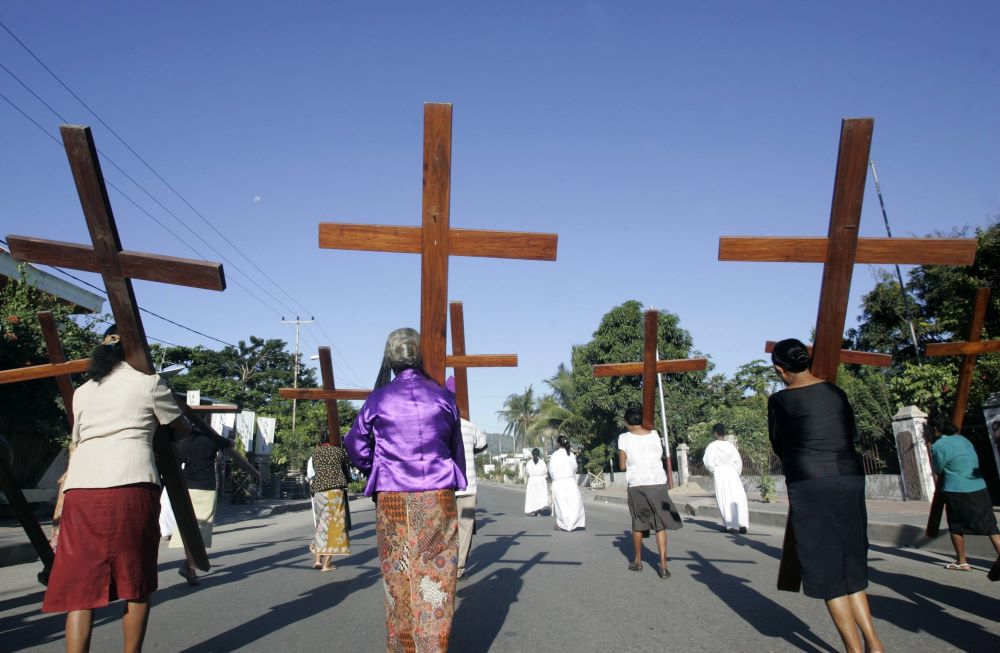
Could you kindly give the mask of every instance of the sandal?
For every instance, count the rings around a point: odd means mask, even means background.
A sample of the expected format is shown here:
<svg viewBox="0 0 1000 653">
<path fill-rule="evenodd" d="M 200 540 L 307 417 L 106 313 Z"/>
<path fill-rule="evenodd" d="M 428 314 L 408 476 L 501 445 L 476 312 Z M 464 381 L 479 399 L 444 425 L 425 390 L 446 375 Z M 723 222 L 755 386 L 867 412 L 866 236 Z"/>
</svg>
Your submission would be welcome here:
<svg viewBox="0 0 1000 653">
<path fill-rule="evenodd" d="M 628 564 L 628 570 L 636 572 L 642 572 L 643 566 L 641 562 L 636 563 L 635 562 Z"/>
<path fill-rule="evenodd" d="M 198 586 L 200 583 L 195 571 L 184 564 L 178 571 L 179 575 L 183 577 L 187 582 L 188 585 L 193 586 Z"/>
<path fill-rule="evenodd" d="M 658 571 L 660 579 L 667 579 L 671 577 L 671 573 L 669 571 L 666 567 L 660 566 Z"/>
<path fill-rule="evenodd" d="M 945 569 L 949 570 L 968 571 L 973 571 L 970 565 L 966 563 L 960 564 L 957 562 L 953 562 L 945 565 Z"/>
</svg>

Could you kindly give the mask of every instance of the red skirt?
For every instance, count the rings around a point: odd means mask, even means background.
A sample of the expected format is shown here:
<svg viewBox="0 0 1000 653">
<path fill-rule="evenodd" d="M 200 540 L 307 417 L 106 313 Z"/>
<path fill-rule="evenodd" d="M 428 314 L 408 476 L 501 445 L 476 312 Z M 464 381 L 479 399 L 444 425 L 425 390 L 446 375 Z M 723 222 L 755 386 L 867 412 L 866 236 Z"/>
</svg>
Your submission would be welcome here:
<svg viewBox="0 0 1000 653">
<path fill-rule="evenodd" d="M 103 607 L 117 599 L 134 600 L 143 599 L 157 589 L 157 558 L 160 536 L 158 523 L 160 488 L 152 484 L 138 484 L 111 488 L 68 490 L 65 495 L 59 539 L 51 575 L 42 606 L 42 612 L 62 612 Z"/>
</svg>

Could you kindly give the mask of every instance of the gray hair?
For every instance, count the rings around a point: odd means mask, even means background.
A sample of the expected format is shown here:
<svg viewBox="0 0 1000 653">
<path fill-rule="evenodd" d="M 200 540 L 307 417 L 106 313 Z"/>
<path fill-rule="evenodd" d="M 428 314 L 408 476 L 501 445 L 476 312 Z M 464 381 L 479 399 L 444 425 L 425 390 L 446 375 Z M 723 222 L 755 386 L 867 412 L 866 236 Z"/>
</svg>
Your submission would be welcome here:
<svg viewBox="0 0 1000 653">
<path fill-rule="evenodd" d="M 395 375 L 406 369 L 414 368 L 418 369 L 422 367 L 422 360 L 420 348 L 420 333 L 413 328 L 399 328 L 390 333 L 386 342 L 384 356 Z"/>
</svg>

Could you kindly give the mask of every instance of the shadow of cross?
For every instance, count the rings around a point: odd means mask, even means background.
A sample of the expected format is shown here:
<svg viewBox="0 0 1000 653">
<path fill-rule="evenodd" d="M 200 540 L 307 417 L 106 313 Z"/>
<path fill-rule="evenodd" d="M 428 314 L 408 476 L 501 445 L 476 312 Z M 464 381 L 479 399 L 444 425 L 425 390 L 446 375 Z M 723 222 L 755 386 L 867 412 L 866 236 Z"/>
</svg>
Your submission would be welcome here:
<svg viewBox="0 0 1000 653">
<path fill-rule="evenodd" d="M 449 256 L 462 256 L 555 261 L 557 248 L 557 235 L 450 228 L 450 203 L 452 108 L 451 104 L 427 103 L 424 107 L 424 140 L 422 226 L 418 227 L 325 223 L 319 225 L 319 248 L 421 254 L 421 351 L 425 373 L 442 386 L 445 380 L 448 279 Z"/>
<path fill-rule="evenodd" d="M 84 126 L 62 125 L 60 130 L 93 246 L 88 246 L 13 235 L 7 237 L 12 257 L 18 260 L 93 272 L 101 274 L 119 333 L 127 363 L 140 372 L 153 375 L 154 369 L 131 280 L 139 279 L 220 291 L 225 288 L 222 264 L 123 250 L 101 170 L 96 148 L 90 129 Z M 198 567 L 208 571 L 208 561 L 189 497 L 169 435 L 161 429 L 153 439 L 159 470 L 175 512 L 179 532 L 191 552 Z"/>
<path fill-rule="evenodd" d="M 655 396 L 656 375 L 662 373 L 672 373 L 707 370 L 707 359 L 703 358 L 658 360 L 658 338 L 659 312 L 655 310 L 647 310 L 644 316 L 644 352 L 642 361 L 635 363 L 624 363 L 602 364 L 593 366 L 594 377 L 629 376 L 642 375 L 642 427 L 651 431 L 654 427 Z M 672 466 L 670 462 L 670 451 L 666 431 L 666 424 L 664 424 L 663 444 L 666 458 L 665 471 L 667 472 L 668 486 L 672 487 Z"/>
<path fill-rule="evenodd" d="M 832 383 L 836 380 L 854 266 L 858 263 L 875 264 L 970 265 L 976 256 L 976 239 L 907 238 L 858 238 L 859 228 L 874 120 L 869 118 L 843 119 L 837 161 L 828 236 L 823 238 L 779 237 L 721 237 L 719 245 L 719 261 L 788 262 L 816 262 L 824 264 L 814 343 L 811 373 Z M 802 582 L 790 520 L 786 529 L 777 589 L 797 592 Z"/>
<path fill-rule="evenodd" d="M 1000 352 L 1000 340 L 982 340 L 982 332 L 989 301 L 990 287 L 977 288 L 969 331 L 968 340 L 945 343 L 934 343 L 926 345 L 924 354 L 929 357 L 962 355 L 962 362 L 951 417 L 951 421 L 961 430 L 968 403 L 977 356 L 983 354 Z M 925 534 L 929 537 L 937 537 L 944 505 L 944 498 L 939 479 L 932 502 Z M 989 580 L 1000 581 L 1000 556 L 988 574 Z"/>
<path fill-rule="evenodd" d="M 451 323 L 452 349 L 454 355 L 446 356 L 446 367 L 454 367 L 456 404 L 459 410 L 460 416 L 466 420 L 470 419 L 468 379 L 467 369 L 471 367 L 517 367 L 518 361 L 516 354 L 504 355 L 466 355 L 465 345 L 464 311 L 462 302 L 454 301 L 449 304 Z"/>
</svg>

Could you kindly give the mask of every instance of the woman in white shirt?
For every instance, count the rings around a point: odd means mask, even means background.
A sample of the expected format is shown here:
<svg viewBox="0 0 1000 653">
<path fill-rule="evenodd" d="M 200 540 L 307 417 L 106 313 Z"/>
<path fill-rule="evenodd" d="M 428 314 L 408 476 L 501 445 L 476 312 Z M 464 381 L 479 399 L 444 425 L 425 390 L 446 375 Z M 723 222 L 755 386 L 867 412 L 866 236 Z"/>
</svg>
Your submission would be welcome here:
<svg viewBox="0 0 1000 653">
<path fill-rule="evenodd" d="M 627 431 L 618 436 L 619 468 L 626 470 L 628 505 L 632 520 L 632 536 L 634 551 L 634 560 L 628 565 L 630 571 L 642 572 L 642 539 L 654 530 L 660 559 L 658 573 L 661 578 L 666 579 L 671 575 L 667 567 L 667 530 L 676 530 L 682 527 L 682 520 L 669 495 L 666 474 L 663 467 L 663 451 L 658 432 L 642 427 L 642 410 L 638 407 L 630 407 L 625 414 Z"/>
<path fill-rule="evenodd" d="M 554 514 L 556 518 L 556 530 L 572 531 L 577 528 L 585 528 L 585 514 L 581 495 L 576 477 L 578 464 L 575 456 L 570 450 L 570 443 L 567 437 L 562 435 L 557 438 L 558 449 L 552 454 L 549 464 L 549 474 L 552 479 L 551 489 Z"/>
</svg>

